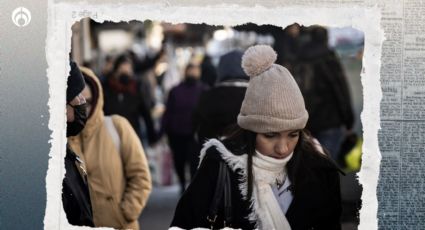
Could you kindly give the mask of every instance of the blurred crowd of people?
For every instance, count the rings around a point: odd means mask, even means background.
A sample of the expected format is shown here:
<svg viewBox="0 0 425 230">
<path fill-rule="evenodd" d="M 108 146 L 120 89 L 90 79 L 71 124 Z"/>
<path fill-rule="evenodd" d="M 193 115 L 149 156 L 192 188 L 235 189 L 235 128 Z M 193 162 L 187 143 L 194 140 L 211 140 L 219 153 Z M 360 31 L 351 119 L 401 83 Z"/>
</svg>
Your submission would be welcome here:
<svg viewBox="0 0 425 230">
<path fill-rule="evenodd" d="M 73 66 L 69 79 L 77 78 L 80 73 L 85 86 L 72 95 L 85 97 L 87 108 L 87 118 L 79 123 L 82 129 L 72 133 L 68 130 L 68 146 L 76 162 L 85 162 L 77 171 L 83 170 L 84 180 L 77 183 L 81 186 L 87 185 L 84 196 L 85 210 L 92 209 L 92 222 L 85 220 L 91 215 L 86 213 L 83 217 L 68 218 L 71 224 L 139 229 L 137 220 L 146 203 L 152 188 L 152 182 L 145 150 L 149 146 L 153 146 L 166 138 L 172 153 L 174 166 L 182 194 L 191 179 L 187 177 L 186 166 L 189 166 L 191 178 L 195 175 L 199 164 L 199 155 L 203 144 L 211 138 L 223 139 L 237 123 L 237 119 L 249 82 L 249 78 L 241 65 L 244 48 L 234 49 L 221 56 L 216 66 L 209 55 L 193 54 L 181 72 L 180 81 L 170 88 L 163 87 L 167 70 L 161 72 L 155 71 L 161 63 L 167 62 L 167 56 L 171 51 L 164 45 L 155 55 L 142 58 L 131 51 L 118 55 L 106 56 L 98 73 L 94 73 L 90 68 Z M 273 47 L 277 53 L 277 64 L 286 67 L 293 76 L 304 98 L 309 117 L 306 127 L 328 152 L 334 161 L 341 163 L 341 145 L 346 136 L 350 135 L 354 120 L 353 109 L 346 77 L 338 56 L 328 45 L 327 29 L 318 25 L 306 28 L 295 24 L 286 28 L 279 40 L 275 40 Z M 68 215 L 71 212 L 66 197 L 76 196 L 72 191 L 65 191 L 71 185 L 64 188 L 64 205 Z M 68 128 L 72 127 L 71 119 L 68 119 Z M 70 111 L 75 106 L 68 102 Z"/>
</svg>

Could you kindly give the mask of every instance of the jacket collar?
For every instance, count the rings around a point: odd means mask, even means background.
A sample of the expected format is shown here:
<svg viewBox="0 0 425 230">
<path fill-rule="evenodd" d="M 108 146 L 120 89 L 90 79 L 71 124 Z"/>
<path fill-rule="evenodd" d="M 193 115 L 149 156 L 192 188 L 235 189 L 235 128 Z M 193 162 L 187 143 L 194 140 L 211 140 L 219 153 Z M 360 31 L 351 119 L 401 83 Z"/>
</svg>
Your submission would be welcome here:
<svg viewBox="0 0 425 230">
<path fill-rule="evenodd" d="M 203 145 L 200 156 L 200 164 L 205 156 L 208 149 L 214 147 L 221 154 L 221 158 L 225 161 L 229 168 L 235 173 L 239 175 L 239 182 L 238 187 L 241 194 L 244 200 L 248 200 L 247 195 L 248 188 L 247 175 L 247 154 L 235 155 L 228 150 L 223 144 L 223 143 L 216 139 L 211 139 Z M 250 201 L 249 199 L 251 210 L 252 210 L 248 217 L 249 222 L 255 224 L 255 228 L 259 228 L 259 221 L 258 223 L 259 216 L 264 216 L 264 213 L 261 213 L 257 200 L 257 194 L 254 188 Z"/>
</svg>

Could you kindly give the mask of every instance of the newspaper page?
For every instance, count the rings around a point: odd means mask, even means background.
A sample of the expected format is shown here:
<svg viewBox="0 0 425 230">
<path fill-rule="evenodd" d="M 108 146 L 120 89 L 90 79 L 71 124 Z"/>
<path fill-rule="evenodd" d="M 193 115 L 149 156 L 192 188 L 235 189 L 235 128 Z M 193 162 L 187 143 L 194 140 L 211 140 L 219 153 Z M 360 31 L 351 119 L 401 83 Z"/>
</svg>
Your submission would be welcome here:
<svg viewBox="0 0 425 230">
<path fill-rule="evenodd" d="M 380 5 L 382 9 L 382 26 L 385 31 L 386 40 L 383 44 L 382 53 L 381 83 L 383 94 L 381 105 L 381 130 L 379 134 L 379 144 L 382 157 L 380 171 L 380 179 L 378 183 L 378 223 L 379 229 L 425 229 L 425 198 L 423 194 L 425 182 L 424 169 L 425 158 L 422 154 L 424 150 L 425 106 L 425 80 L 424 76 L 425 70 L 424 62 L 425 54 L 424 18 L 425 8 L 423 1 L 404 0 L 406 1 L 382 1 Z"/>
</svg>

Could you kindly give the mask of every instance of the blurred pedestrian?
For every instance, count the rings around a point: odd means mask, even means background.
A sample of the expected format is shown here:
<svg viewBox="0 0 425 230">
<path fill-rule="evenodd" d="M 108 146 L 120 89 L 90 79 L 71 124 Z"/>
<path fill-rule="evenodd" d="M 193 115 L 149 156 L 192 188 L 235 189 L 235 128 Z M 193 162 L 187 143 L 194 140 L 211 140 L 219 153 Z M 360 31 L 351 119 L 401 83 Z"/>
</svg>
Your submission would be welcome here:
<svg viewBox="0 0 425 230">
<path fill-rule="evenodd" d="M 350 93 L 347 81 L 343 68 L 335 52 L 328 47 L 328 34 L 326 28 L 319 26 L 314 26 L 309 28 L 309 32 L 311 40 L 301 48 L 299 55 L 299 60 L 294 69 L 294 75 L 306 100 L 306 107 L 310 115 L 307 127 L 311 132 L 313 136 L 317 138 L 322 145 L 330 152 L 333 159 L 337 161 L 341 144 L 346 134 L 353 128 L 354 118 Z"/>
<path fill-rule="evenodd" d="M 164 47 L 162 47 L 155 55 L 151 57 L 152 56 L 147 55 L 142 59 L 132 50 L 128 51 L 129 56 L 133 64 L 134 75 L 139 82 L 140 91 L 148 109 L 152 109 L 156 103 L 154 89 L 155 86 L 152 83 L 149 78 L 149 74 L 145 74 L 151 70 L 153 70 L 158 60 L 162 58 L 165 52 Z"/>
<path fill-rule="evenodd" d="M 301 33 L 301 28 L 299 24 L 295 23 L 288 26 L 283 30 L 282 39 L 275 42 L 275 48 L 279 48 L 279 53 L 280 58 L 278 58 L 277 63 L 279 63 L 290 71 L 292 71 L 294 62 L 296 62 L 299 54 L 299 50 L 302 43 L 302 39 L 300 35 Z"/>
<path fill-rule="evenodd" d="M 92 202 L 94 223 L 96 227 L 112 227 L 118 229 L 139 229 L 138 218 L 145 206 L 152 188 L 150 174 L 148 164 L 141 144 L 136 133 L 130 124 L 125 118 L 118 115 L 104 116 L 103 109 L 103 93 L 100 82 L 91 70 L 85 68 L 81 68 L 86 84 L 82 94 L 86 98 L 88 106 L 88 121 L 81 133 L 68 139 L 70 145 L 75 151 L 86 163 L 87 168 L 88 180 Z"/>
<path fill-rule="evenodd" d="M 143 95 L 140 90 L 140 81 L 137 80 L 134 74 L 133 68 L 133 64 L 130 58 L 125 55 L 122 55 L 115 60 L 112 74 L 109 75 L 107 81 L 103 86 L 104 90 L 104 97 L 105 103 L 103 108 L 105 115 L 117 114 L 126 118 L 132 126 L 141 140 L 142 140 L 141 129 L 139 118 L 142 117 L 145 123 L 147 131 L 147 136 L 149 143 L 154 143 L 156 140 L 156 132 L 154 128 L 150 110 L 143 97 Z"/>
<path fill-rule="evenodd" d="M 270 46 L 261 45 L 248 48 L 242 59 L 243 68 L 251 78 L 237 121 L 239 126 L 234 133 L 221 140 L 213 139 L 207 142 L 201 152 L 202 161 L 196 175 L 178 203 L 171 226 L 187 229 L 198 227 L 215 229 L 227 227 L 238 229 L 274 229 L 278 230 L 297 229 L 321 229 L 325 230 L 341 229 L 340 221 L 341 209 L 340 186 L 338 169 L 314 141 L 304 128 L 309 116 L 305 108 L 303 97 L 295 81 L 289 71 L 280 65 L 274 64 L 277 55 Z M 218 179 L 223 177 L 224 183 L 219 183 Z"/>
<path fill-rule="evenodd" d="M 106 56 L 105 56 L 103 65 L 99 74 L 98 75 L 100 80 L 102 84 L 106 82 L 107 78 L 112 72 L 113 67 L 114 63 L 114 59 L 113 56 L 109 55 L 108 55 Z"/>
<path fill-rule="evenodd" d="M 241 63 L 243 52 L 240 50 L 234 50 L 223 55 L 220 59 L 217 71 L 218 75 L 216 85 L 209 90 L 204 92 L 201 96 L 194 115 L 194 122 L 198 140 L 202 144 L 207 140 L 211 138 L 218 138 L 224 135 L 226 129 L 235 124 L 244 98 L 249 79 L 241 67 Z"/>
<path fill-rule="evenodd" d="M 194 136 L 193 117 L 193 113 L 202 92 L 206 90 L 206 86 L 202 84 L 199 80 L 201 73 L 200 67 L 195 64 L 189 64 L 186 68 L 183 82 L 171 89 L 169 93 L 164 114 L 162 119 L 161 130 L 167 134 L 169 145 L 172 151 L 175 169 L 179 180 L 181 191 L 184 191 L 186 183 L 185 172 L 185 167 L 189 162 L 192 176 L 196 170 L 198 160 L 196 151 L 197 147 Z"/>
<path fill-rule="evenodd" d="M 66 148 L 65 165 L 65 170 L 66 170 L 62 185 L 62 200 L 65 213 L 69 223 L 73 225 L 86 226 L 94 227 L 89 191 L 87 185 L 87 175 L 83 161 L 76 155 L 67 142 Z M 67 80 L 66 105 L 67 127 L 66 133 L 67 137 L 78 135 L 84 127 L 87 121 L 86 106 L 86 100 L 81 94 L 85 86 L 85 82 L 81 73 L 75 62 L 71 61 L 71 69 L 70 74 Z"/>
<path fill-rule="evenodd" d="M 210 87 L 212 87 L 215 85 L 217 77 L 217 74 L 216 69 L 212 62 L 211 57 L 207 54 L 205 54 L 202 60 L 201 65 L 201 82 Z"/>
</svg>

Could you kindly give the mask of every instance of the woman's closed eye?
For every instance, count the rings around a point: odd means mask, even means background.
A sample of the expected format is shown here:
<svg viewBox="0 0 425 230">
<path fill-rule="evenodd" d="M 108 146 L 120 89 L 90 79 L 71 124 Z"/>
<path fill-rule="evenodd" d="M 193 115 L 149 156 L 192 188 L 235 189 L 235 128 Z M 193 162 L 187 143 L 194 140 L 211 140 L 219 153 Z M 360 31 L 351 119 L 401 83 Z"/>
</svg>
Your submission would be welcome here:
<svg viewBox="0 0 425 230">
<path fill-rule="evenodd" d="M 262 134 L 267 138 L 272 138 L 277 136 L 279 134 L 275 133 L 271 132 L 272 133 L 268 133 Z"/>
<path fill-rule="evenodd" d="M 300 135 L 300 131 L 296 130 L 298 131 L 292 132 L 289 134 L 289 137 L 294 138 L 298 137 Z"/>
</svg>

